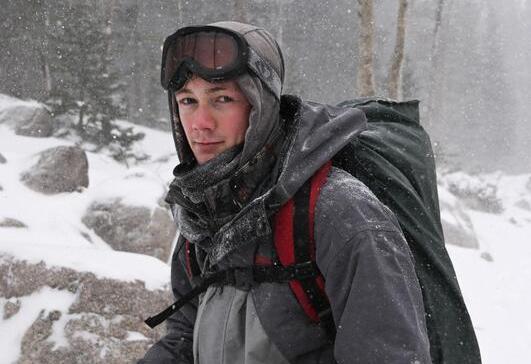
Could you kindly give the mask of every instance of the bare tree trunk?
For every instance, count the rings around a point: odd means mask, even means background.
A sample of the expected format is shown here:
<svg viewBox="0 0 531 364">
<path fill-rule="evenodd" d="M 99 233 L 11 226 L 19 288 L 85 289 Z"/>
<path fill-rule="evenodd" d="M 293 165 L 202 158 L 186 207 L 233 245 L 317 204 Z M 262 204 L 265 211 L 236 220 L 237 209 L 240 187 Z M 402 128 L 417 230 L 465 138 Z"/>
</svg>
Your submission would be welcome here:
<svg viewBox="0 0 531 364">
<path fill-rule="evenodd" d="M 374 29 L 373 0 L 358 0 L 359 7 L 358 14 L 361 24 L 359 40 L 360 62 L 357 72 L 357 89 L 360 96 L 370 96 L 375 94 L 374 81 L 373 49 Z"/>
<path fill-rule="evenodd" d="M 131 54 L 131 58 L 130 68 L 127 77 L 127 89 L 125 95 L 125 100 L 127 107 L 127 112 L 128 118 L 134 122 L 138 122 L 138 108 L 141 107 L 141 90 L 142 84 L 139 80 L 142 74 L 141 67 L 143 63 L 141 59 L 141 53 L 146 48 L 141 39 L 139 30 L 140 26 L 141 9 L 140 0 L 136 0 L 133 4 L 131 12 L 132 22 L 132 28 L 129 33 L 130 38 L 128 38 L 127 45 L 132 49 Z"/>
<path fill-rule="evenodd" d="M 282 49 L 283 45 L 283 31 L 284 17 L 283 4 L 284 0 L 276 0 L 277 6 L 277 22 L 278 26 L 277 39 L 277 44 L 278 42 L 280 48 Z"/>
<path fill-rule="evenodd" d="M 404 56 L 405 39 L 406 21 L 407 0 L 400 0 L 397 20 L 396 39 L 391 66 L 389 71 L 388 92 L 390 98 L 397 99 L 401 96 L 401 72 Z"/>
<path fill-rule="evenodd" d="M 41 63 L 42 72 L 43 72 L 44 85 L 46 96 L 50 95 L 52 88 L 52 79 L 47 55 L 48 49 L 48 34 L 50 23 L 48 11 L 44 9 L 44 1 L 41 4 L 43 12 L 44 22 L 44 28 L 42 33 L 43 39 L 40 53 Z"/>
<path fill-rule="evenodd" d="M 177 4 L 178 22 L 178 27 L 181 27 L 183 24 L 183 9 L 182 2 L 181 0 L 177 0 Z"/>
<path fill-rule="evenodd" d="M 436 90 L 437 86 L 439 72 L 437 72 L 440 63 L 439 56 L 440 52 L 439 48 L 440 38 L 440 31 L 442 24 L 444 11 L 447 6 L 445 6 L 445 0 L 438 0 L 435 15 L 435 21 L 433 33 L 433 42 L 430 56 L 431 64 L 428 85 L 428 115 L 426 123 L 427 126 L 432 123 L 436 113 L 436 105 L 437 103 L 435 99 L 437 94 Z M 452 4 L 450 1 L 450 7 Z M 445 10 L 449 12 L 449 9 Z"/>
<path fill-rule="evenodd" d="M 433 32 L 432 44 L 430 57 L 433 70 L 434 68 L 438 54 L 439 38 L 439 32 L 441 27 L 443 10 L 444 10 L 445 0 L 438 0 L 435 15 L 435 22 Z"/>
<path fill-rule="evenodd" d="M 245 0 L 235 0 L 235 5 L 234 3 L 235 10 L 234 12 L 235 16 L 235 20 L 240 22 L 247 23 L 247 14 L 246 9 L 247 1 Z"/>
<path fill-rule="evenodd" d="M 86 107 L 84 98 L 85 96 L 85 92 L 84 88 L 81 88 L 79 97 L 82 104 L 81 105 L 79 109 L 77 128 L 77 129 L 79 133 L 82 137 L 83 139 L 84 133 L 84 112 Z"/>
<path fill-rule="evenodd" d="M 112 141 L 113 139 L 111 133 L 111 121 L 109 118 L 105 117 L 101 120 L 102 129 L 99 143 L 102 145 L 109 145 Z"/>
<path fill-rule="evenodd" d="M 443 8 L 444 8 L 444 1 L 446 0 L 438 0 L 435 16 L 435 24 L 433 34 L 432 55 L 433 55 L 435 49 L 438 42 L 438 34 L 441 24 Z"/>
<path fill-rule="evenodd" d="M 42 50 L 41 50 L 39 55 L 41 63 L 41 68 L 43 75 L 45 94 L 45 98 L 49 95 L 50 95 L 52 88 L 52 82 L 50 70 L 48 61 L 46 56 Z"/>
<path fill-rule="evenodd" d="M 113 14 L 115 10 L 115 0 L 111 0 L 109 1 L 104 1 L 102 4 L 103 16 L 106 16 L 105 23 L 106 45 L 105 53 L 106 57 L 110 57 L 112 39 L 113 33 L 112 35 L 113 29 Z"/>
<path fill-rule="evenodd" d="M 47 99 L 50 94 L 52 87 L 52 83 L 48 58 L 48 33 L 50 24 L 48 10 L 46 7 L 45 0 L 41 0 L 39 1 L 34 1 L 31 6 L 31 10 L 35 13 L 34 22 L 32 32 L 36 32 L 31 37 L 34 41 L 33 46 L 35 53 L 35 61 L 41 70 L 42 76 L 42 93 L 40 92 L 39 99 L 43 100 Z"/>
</svg>

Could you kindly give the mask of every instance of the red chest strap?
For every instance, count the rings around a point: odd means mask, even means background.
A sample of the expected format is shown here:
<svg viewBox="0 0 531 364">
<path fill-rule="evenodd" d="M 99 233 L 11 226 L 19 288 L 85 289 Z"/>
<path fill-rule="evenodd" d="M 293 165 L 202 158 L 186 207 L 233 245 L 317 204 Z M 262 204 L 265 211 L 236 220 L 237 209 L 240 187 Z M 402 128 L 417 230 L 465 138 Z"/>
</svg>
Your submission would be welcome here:
<svg viewBox="0 0 531 364">
<path fill-rule="evenodd" d="M 201 276 L 201 271 L 197 259 L 195 247 L 187 240 L 185 240 L 185 267 L 188 278 L 192 281 L 197 277 Z"/>
</svg>

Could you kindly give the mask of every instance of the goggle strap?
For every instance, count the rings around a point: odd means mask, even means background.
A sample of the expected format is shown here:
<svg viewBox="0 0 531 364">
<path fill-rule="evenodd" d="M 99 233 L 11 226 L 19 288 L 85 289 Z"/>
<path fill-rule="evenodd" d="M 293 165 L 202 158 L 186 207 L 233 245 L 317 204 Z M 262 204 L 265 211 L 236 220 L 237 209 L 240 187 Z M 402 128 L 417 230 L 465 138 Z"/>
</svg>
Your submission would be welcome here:
<svg viewBox="0 0 531 364">
<path fill-rule="evenodd" d="M 275 97 L 279 98 L 281 94 L 282 84 L 281 79 L 273 67 L 250 47 L 249 48 L 249 56 L 248 65 L 251 70 L 262 80 L 273 93 Z"/>
</svg>

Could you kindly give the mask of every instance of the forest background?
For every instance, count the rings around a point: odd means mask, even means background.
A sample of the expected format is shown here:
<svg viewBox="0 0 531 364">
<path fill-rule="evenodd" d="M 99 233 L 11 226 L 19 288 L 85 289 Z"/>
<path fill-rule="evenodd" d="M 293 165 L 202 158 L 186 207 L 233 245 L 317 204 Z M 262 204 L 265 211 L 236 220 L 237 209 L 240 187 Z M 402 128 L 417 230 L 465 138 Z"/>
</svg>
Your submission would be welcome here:
<svg viewBox="0 0 531 364">
<path fill-rule="evenodd" d="M 493 0 L 330 0 L 219 0 L 215 1 L 155 0 L 148 1 L 132 0 L 3 0 L 0 23 L 0 93 L 46 102 L 57 116 L 66 113 L 79 115 L 78 133 L 105 145 L 117 140 L 126 146 L 139 137 L 113 124 L 113 119 L 122 118 L 147 126 L 164 128 L 168 125 L 167 98 L 159 84 L 160 50 L 164 38 L 181 26 L 230 19 L 253 23 L 270 30 L 278 40 L 286 56 L 287 74 L 284 92 L 297 94 L 307 99 L 333 104 L 362 95 L 375 95 L 400 99 L 419 99 L 421 103 L 421 121 L 432 136 L 439 165 L 470 172 L 487 172 L 498 170 L 510 173 L 523 173 L 531 171 L 531 102 L 531 41 L 531 4 L 526 0 L 497 1 Z"/>
</svg>

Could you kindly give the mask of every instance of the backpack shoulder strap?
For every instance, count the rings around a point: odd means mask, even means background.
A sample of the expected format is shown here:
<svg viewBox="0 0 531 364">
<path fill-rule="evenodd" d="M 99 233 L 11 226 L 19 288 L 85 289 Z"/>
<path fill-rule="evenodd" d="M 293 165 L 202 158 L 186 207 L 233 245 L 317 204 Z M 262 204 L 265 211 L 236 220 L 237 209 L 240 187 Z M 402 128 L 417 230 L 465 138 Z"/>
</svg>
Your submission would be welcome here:
<svg viewBox="0 0 531 364">
<path fill-rule="evenodd" d="M 325 182 L 331 167 L 330 161 L 318 170 L 316 174 L 300 188 L 292 199 L 286 203 L 275 216 L 274 225 L 274 239 L 275 247 L 280 263 L 283 267 L 311 262 L 316 263 L 314 234 L 315 208 L 321 188 Z M 290 280 L 289 285 L 297 300 L 310 320 L 323 326 L 332 340 L 335 336 L 335 327 L 331 313 L 329 302 L 324 290 L 324 279 L 320 272 L 317 276 L 301 280 Z"/>
<path fill-rule="evenodd" d="M 201 271 L 197 259 L 195 247 L 188 241 L 190 240 L 185 240 L 185 264 L 186 272 L 191 282 L 197 277 L 201 275 Z"/>
</svg>

